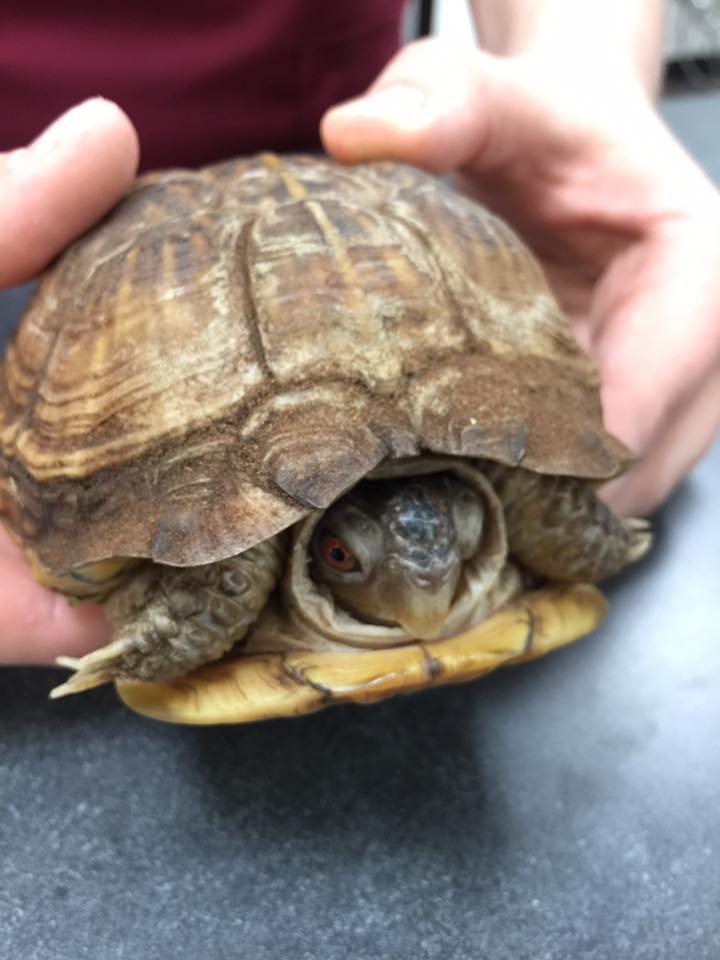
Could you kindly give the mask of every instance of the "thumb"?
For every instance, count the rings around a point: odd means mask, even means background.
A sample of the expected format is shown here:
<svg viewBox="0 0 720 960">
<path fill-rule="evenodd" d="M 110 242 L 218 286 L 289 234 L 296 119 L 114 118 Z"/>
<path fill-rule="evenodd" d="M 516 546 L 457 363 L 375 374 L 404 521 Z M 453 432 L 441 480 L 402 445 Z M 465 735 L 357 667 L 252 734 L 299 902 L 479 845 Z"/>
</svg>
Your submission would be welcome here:
<svg viewBox="0 0 720 960">
<path fill-rule="evenodd" d="M 383 159 L 409 163 L 442 174 L 470 165 L 475 172 L 504 164 L 524 148 L 536 147 L 539 134 L 538 107 L 532 88 L 515 61 L 494 56 L 475 49 L 460 49 L 440 39 L 432 38 L 407 45 L 396 56 L 364 95 L 328 110 L 321 123 L 321 134 L 326 150 L 339 161 L 349 163 Z"/>
<path fill-rule="evenodd" d="M 28 281 L 72 240 L 88 228 L 121 198 L 136 173 L 139 149 L 136 132 L 124 112 L 112 102 L 97 97 L 84 102 L 63 114 L 28 146 L 0 155 L 0 288 Z"/>
</svg>

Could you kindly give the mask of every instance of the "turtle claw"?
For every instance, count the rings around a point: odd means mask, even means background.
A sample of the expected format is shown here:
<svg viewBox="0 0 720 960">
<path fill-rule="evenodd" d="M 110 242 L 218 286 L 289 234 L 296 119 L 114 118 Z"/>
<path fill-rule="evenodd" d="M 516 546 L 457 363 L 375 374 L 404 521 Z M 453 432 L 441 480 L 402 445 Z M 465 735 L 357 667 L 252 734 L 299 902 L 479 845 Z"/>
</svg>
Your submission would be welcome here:
<svg viewBox="0 0 720 960">
<path fill-rule="evenodd" d="M 627 562 L 635 562 L 643 557 L 651 547 L 653 540 L 650 524 L 647 520 L 639 518 L 628 518 L 624 520 L 624 526 L 628 536 Z"/>
<path fill-rule="evenodd" d="M 56 658 L 57 665 L 76 671 L 68 680 L 51 690 L 49 695 L 51 699 L 56 699 L 97 687 L 111 680 L 116 676 L 119 663 L 132 646 L 127 639 L 121 638 L 80 658 L 61 656 Z"/>
<path fill-rule="evenodd" d="M 94 688 L 103 684 L 111 679 L 111 675 L 98 674 L 93 675 L 87 675 L 83 677 L 76 675 L 72 677 L 64 683 L 53 688 L 49 694 L 50 699 L 59 699 L 66 696 L 78 693 Z"/>
<path fill-rule="evenodd" d="M 82 658 L 67 656 L 59 656 L 55 658 L 55 664 L 58 666 L 74 670 L 78 670 Z"/>
</svg>

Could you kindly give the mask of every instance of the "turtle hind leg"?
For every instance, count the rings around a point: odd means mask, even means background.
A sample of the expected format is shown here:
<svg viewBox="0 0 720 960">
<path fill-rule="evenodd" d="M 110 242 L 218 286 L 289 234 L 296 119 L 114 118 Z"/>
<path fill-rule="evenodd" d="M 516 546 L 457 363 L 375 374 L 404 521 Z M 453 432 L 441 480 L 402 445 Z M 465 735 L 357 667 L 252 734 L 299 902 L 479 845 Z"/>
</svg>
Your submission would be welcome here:
<svg viewBox="0 0 720 960">
<path fill-rule="evenodd" d="M 75 671 L 68 680 L 51 691 L 50 697 L 54 699 L 88 690 L 115 679 L 167 680 L 189 671 L 200 664 L 219 658 L 240 638 L 235 630 L 225 631 L 205 625 L 199 628 L 192 618 L 168 616 L 165 596 L 160 591 L 137 616 L 122 626 L 116 633 L 115 639 L 105 646 L 80 658 L 58 657 L 56 663 Z"/>
<path fill-rule="evenodd" d="M 645 520 L 619 518 L 598 498 L 589 482 L 570 477 L 540 475 L 521 468 L 507 468 L 492 464 L 486 471 L 503 505 L 507 528 L 509 552 L 522 564 L 532 572 L 551 579 L 596 582 L 617 573 L 626 565 L 640 559 L 651 546 L 652 538 L 649 525 Z"/>
<path fill-rule="evenodd" d="M 50 693 L 55 698 L 89 689 L 116 678 L 150 681 L 165 681 L 181 676 L 199 665 L 219 658 L 241 640 L 264 606 L 282 572 L 283 552 L 279 536 L 268 540 L 235 557 L 198 567 L 175 568 L 149 562 L 110 596 L 105 604 L 107 614 L 116 627 L 114 639 L 106 646 L 79 658 L 59 658 L 58 663 L 76 671 L 68 680 Z"/>
</svg>

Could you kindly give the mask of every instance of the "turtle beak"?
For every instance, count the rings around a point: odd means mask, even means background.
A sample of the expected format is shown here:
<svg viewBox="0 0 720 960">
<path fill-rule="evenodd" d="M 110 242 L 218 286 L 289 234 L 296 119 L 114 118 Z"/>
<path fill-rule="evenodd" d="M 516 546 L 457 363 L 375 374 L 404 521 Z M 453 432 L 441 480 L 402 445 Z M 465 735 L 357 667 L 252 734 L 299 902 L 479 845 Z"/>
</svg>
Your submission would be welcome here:
<svg viewBox="0 0 720 960">
<path fill-rule="evenodd" d="M 458 577 L 456 576 L 445 580 L 443 583 L 429 587 L 406 581 L 402 589 L 398 589 L 393 598 L 393 618 L 412 636 L 422 640 L 436 639 L 442 633 L 455 593 Z"/>
</svg>

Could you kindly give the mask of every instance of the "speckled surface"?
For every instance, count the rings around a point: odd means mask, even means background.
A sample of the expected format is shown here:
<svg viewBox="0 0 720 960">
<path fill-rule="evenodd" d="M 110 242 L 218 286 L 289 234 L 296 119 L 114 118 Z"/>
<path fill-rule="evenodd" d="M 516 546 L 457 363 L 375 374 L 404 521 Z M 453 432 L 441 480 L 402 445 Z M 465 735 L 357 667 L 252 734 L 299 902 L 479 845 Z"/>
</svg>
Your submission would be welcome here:
<svg viewBox="0 0 720 960">
<path fill-rule="evenodd" d="M 443 960 L 718 960 L 720 948 L 720 443 L 657 519 L 658 546 L 647 562 L 609 589 L 612 614 L 596 635 L 540 661 L 492 675 L 480 683 L 390 701 L 371 708 L 340 708 L 302 719 L 240 728 L 191 729 L 164 726 L 130 715 L 107 689 L 51 704 L 45 696 L 59 675 L 49 670 L 4 669 L 0 674 L 0 959 L 45 960 L 212 957 L 216 960 L 439 958 Z"/>
</svg>

